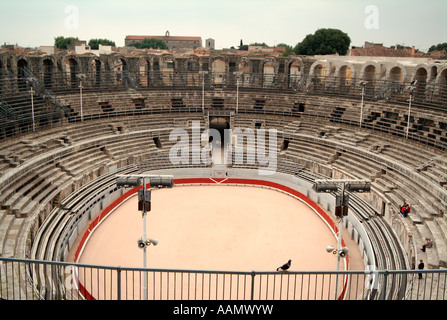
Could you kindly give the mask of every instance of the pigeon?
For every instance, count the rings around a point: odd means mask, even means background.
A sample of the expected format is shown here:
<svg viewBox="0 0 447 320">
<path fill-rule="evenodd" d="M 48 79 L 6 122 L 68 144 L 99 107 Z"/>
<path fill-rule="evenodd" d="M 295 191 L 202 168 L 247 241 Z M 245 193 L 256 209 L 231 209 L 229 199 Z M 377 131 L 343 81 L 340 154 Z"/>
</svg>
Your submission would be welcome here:
<svg viewBox="0 0 447 320">
<path fill-rule="evenodd" d="M 283 271 L 287 272 L 287 271 L 290 267 L 291 264 L 291 260 L 288 261 L 288 262 L 280 267 L 277 268 L 276 271 L 281 271 L 279 270 Z"/>
</svg>

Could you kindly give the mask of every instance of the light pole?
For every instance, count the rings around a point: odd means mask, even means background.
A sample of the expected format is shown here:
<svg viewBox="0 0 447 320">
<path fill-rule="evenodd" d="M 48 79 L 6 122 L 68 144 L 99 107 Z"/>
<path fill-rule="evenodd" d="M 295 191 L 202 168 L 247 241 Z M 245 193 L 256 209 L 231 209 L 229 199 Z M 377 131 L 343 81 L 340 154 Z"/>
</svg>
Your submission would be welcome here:
<svg viewBox="0 0 447 320">
<path fill-rule="evenodd" d="M 413 92 L 416 87 L 412 85 L 409 87 L 410 93 L 409 100 L 408 117 L 407 122 L 406 135 L 406 139 L 408 139 L 409 129 L 410 124 L 411 106 Z"/>
<path fill-rule="evenodd" d="M 325 249 L 329 252 L 332 252 L 337 255 L 336 271 L 337 271 L 335 283 L 334 298 L 336 301 L 338 298 L 338 274 L 341 258 L 345 258 L 348 252 L 348 249 L 341 246 L 342 235 L 341 235 L 343 224 L 343 217 L 348 215 L 349 196 L 345 195 L 345 191 L 352 192 L 370 192 L 371 182 L 370 180 L 348 180 L 350 179 L 333 180 L 327 179 L 329 180 L 316 180 L 313 189 L 318 193 L 325 193 L 338 192 L 339 186 L 341 184 L 341 194 L 336 196 L 335 216 L 339 218 L 339 224 L 337 238 L 337 248 L 335 251 L 333 247 L 329 246 Z"/>
<path fill-rule="evenodd" d="M 365 87 L 368 82 L 366 81 L 361 81 L 360 84 L 362 87 L 361 104 L 360 119 L 359 124 L 360 129 L 362 125 L 363 113 L 364 96 L 364 93 Z"/>
<path fill-rule="evenodd" d="M 205 80 L 204 82 L 205 78 L 205 74 L 208 74 L 208 71 L 199 71 L 200 75 L 201 73 L 202 79 L 202 110 L 203 114 L 205 114 L 204 103 L 204 90 Z"/>
<path fill-rule="evenodd" d="M 80 87 L 80 108 L 81 118 L 81 122 L 83 122 L 83 105 L 82 88 L 83 90 L 82 81 L 82 80 L 87 78 L 86 77 L 84 74 L 78 74 L 77 77 L 79 78 L 80 82 L 79 89 Z"/>
<path fill-rule="evenodd" d="M 31 84 L 30 91 L 29 90 L 31 97 L 31 105 L 32 121 L 32 129 L 34 133 L 35 131 L 35 124 L 34 107 L 33 96 L 35 92 L 34 93 L 33 87 Z"/>
<path fill-rule="evenodd" d="M 118 187 L 138 187 L 143 183 L 142 190 L 138 190 L 138 210 L 142 211 L 143 225 L 143 233 L 142 238 L 138 239 L 138 247 L 143 250 L 143 268 L 147 268 L 147 254 L 146 247 L 152 244 L 157 245 L 159 241 L 152 239 L 147 239 L 146 232 L 146 213 L 151 210 L 151 189 L 147 190 L 146 187 L 146 179 L 149 179 L 150 188 L 172 188 L 174 184 L 173 176 L 169 175 L 146 175 L 143 174 L 139 175 L 119 175 L 116 183 Z M 143 299 L 147 300 L 148 296 L 147 279 L 147 272 L 143 272 Z"/>
<path fill-rule="evenodd" d="M 238 112 L 238 106 L 239 102 L 238 104 L 239 89 L 240 81 L 239 83 L 240 77 L 243 73 L 241 72 L 234 72 L 235 76 L 236 74 L 237 80 L 237 88 L 236 105 L 236 115 Z"/>
</svg>

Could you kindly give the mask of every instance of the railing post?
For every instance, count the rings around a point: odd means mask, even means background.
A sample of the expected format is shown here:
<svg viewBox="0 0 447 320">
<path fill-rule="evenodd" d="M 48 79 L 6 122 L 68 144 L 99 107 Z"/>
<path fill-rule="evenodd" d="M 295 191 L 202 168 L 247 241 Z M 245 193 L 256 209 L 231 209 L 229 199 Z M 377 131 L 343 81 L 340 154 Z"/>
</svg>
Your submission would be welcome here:
<svg viewBox="0 0 447 320">
<path fill-rule="evenodd" d="M 121 267 L 118 267 L 117 272 L 117 300 L 121 300 Z"/>
<path fill-rule="evenodd" d="M 387 284 L 388 271 L 386 269 L 383 275 L 384 275 L 384 281 L 383 285 L 382 294 L 381 300 L 386 300 L 386 296 Z"/>
<path fill-rule="evenodd" d="M 256 273 L 255 271 L 252 271 L 251 276 L 251 296 L 250 300 L 253 300 L 254 298 L 254 280 Z"/>
</svg>

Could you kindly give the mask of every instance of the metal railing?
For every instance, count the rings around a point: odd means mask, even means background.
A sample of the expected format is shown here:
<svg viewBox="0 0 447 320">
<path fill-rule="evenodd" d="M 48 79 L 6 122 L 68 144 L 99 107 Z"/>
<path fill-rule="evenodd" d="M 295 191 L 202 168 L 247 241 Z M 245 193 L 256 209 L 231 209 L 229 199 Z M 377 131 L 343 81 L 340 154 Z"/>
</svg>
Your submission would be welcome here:
<svg viewBox="0 0 447 320">
<path fill-rule="evenodd" d="M 149 300 L 331 300 L 335 299 L 354 300 L 386 300 L 394 298 L 386 295 L 387 287 L 392 285 L 394 280 L 404 275 L 407 280 L 405 295 L 402 299 L 411 300 L 447 300 L 447 270 L 407 270 L 385 271 L 368 268 L 364 271 L 300 271 L 278 272 L 272 271 L 260 272 L 191 270 L 130 268 L 20 259 L 8 258 L 0 258 L 0 299 L 17 300 L 138 300 L 144 298 L 143 290 L 147 290 L 146 295 Z M 335 280 L 338 274 L 341 282 L 340 291 L 335 293 Z M 147 285 L 143 286 L 142 280 L 147 278 Z M 147 272 L 147 277 L 142 276 Z"/>
<path fill-rule="evenodd" d="M 203 75 L 198 72 L 179 72 L 174 70 L 142 72 L 131 72 L 126 70 L 121 72 L 94 72 L 82 73 L 82 84 L 83 92 L 113 92 L 126 91 L 130 89 L 138 91 L 153 90 L 200 90 L 217 93 L 232 92 L 239 90 L 243 92 L 258 92 L 287 93 L 303 99 L 308 95 L 316 98 L 327 97 L 324 103 L 331 104 L 331 97 L 346 99 L 373 101 L 380 101 L 386 104 L 404 105 L 407 109 L 411 95 L 411 105 L 416 108 L 430 109 L 440 113 L 445 112 L 447 103 L 447 85 L 437 83 L 421 81 L 410 90 L 410 83 L 390 80 L 370 80 L 364 86 L 362 79 L 357 79 L 334 77 L 319 77 L 307 75 L 294 75 L 284 76 L 256 73 L 243 73 L 237 76 L 232 73 L 220 73 L 212 72 Z M 121 116 L 158 112 L 168 112 L 172 109 L 170 97 L 165 97 L 166 108 L 159 110 L 150 110 L 158 108 L 148 104 L 147 108 L 141 109 L 135 107 L 122 108 L 118 111 L 96 109 L 88 105 L 86 114 L 82 117 L 59 100 L 60 96 L 80 94 L 80 73 L 54 72 L 50 74 L 32 74 L 24 69 L 21 78 L 3 75 L 0 79 L 0 129 L 0 139 L 16 136 L 32 131 L 29 86 L 31 77 L 37 85 L 40 101 L 35 108 L 35 115 L 39 130 L 60 125 L 62 122 Z M 360 125 L 366 128 L 387 132 L 438 148 L 444 149 L 447 142 L 442 134 L 445 129 L 446 124 L 440 120 L 438 125 L 414 122 L 411 115 L 409 133 L 406 134 L 406 119 L 390 120 L 381 115 L 376 119 L 366 117 Z M 268 113 L 277 113 L 298 114 L 289 106 L 278 105 L 265 108 L 255 108 L 251 105 L 247 106 L 241 101 L 239 112 Z M 352 125 L 359 125 L 359 120 L 353 120 L 348 116 L 340 115 L 333 120 L 329 114 L 324 115 L 332 120 Z M 188 109 L 200 110 L 199 101 Z M 319 114 L 308 114 L 313 118 Z M 210 108 L 208 100 L 206 108 Z M 65 116 L 59 111 L 64 110 Z"/>
</svg>

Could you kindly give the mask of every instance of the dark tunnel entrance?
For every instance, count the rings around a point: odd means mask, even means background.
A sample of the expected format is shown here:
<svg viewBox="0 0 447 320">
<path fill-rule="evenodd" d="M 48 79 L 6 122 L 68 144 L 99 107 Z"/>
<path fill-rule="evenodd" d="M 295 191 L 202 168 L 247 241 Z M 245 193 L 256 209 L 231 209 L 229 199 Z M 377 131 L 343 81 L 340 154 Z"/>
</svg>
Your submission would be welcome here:
<svg viewBox="0 0 447 320">
<path fill-rule="evenodd" d="M 215 116 L 217 117 L 209 117 L 209 125 L 210 133 L 208 138 L 208 142 L 212 144 L 213 150 L 218 150 L 221 152 L 213 152 L 213 162 L 216 164 L 224 164 L 225 147 L 225 143 L 230 141 L 230 117 Z M 214 131 L 213 133 L 211 129 L 217 130 L 218 136 Z"/>
</svg>

